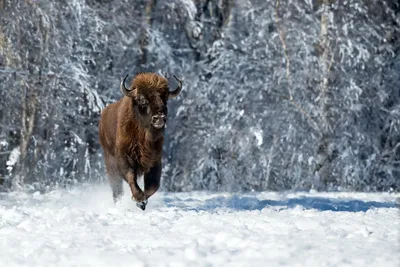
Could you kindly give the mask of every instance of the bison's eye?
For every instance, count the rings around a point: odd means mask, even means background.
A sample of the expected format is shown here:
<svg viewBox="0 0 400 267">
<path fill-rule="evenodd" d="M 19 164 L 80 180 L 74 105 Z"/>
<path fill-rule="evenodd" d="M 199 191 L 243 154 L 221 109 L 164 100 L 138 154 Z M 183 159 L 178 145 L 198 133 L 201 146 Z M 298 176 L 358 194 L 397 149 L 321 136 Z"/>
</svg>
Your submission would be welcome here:
<svg viewBox="0 0 400 267">
<path fill-rule="evenodd" d="M 143 97 L 142 96 L 139 100 L 139 105 L 142 107 L 146 107 L 148 103 L 148 101 Z"/>
</svg>

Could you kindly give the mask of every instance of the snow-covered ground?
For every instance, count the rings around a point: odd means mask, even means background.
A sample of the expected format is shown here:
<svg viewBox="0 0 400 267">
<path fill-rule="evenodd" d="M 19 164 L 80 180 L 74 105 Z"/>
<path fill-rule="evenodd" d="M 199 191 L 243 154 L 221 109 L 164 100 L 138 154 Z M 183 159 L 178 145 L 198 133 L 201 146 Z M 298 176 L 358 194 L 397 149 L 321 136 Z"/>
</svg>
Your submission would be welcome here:
<svg viewBox="0 0 400 267">
<path fill-rule="evenodd" d="M 399 211 L 396 207 L 396 194 L 334 193 L 266 193 L 243 194 L 183 193 L 168 193 L 158 192 L 149 202 L 146 211 L 139 210 L 126 193 L 119 207 L 114 206 L 108 185 L 101 185 L 69 190 L 59 190 L 44 194 L 37 193 L 33 194 L 17 193 L 0 194 L 0 266 L 41 266 L 76 266 L 117 267 L 130 266 L 294 266 L 371 266 L 398 267 L 400 263 L 399 224 Z"/>
</svg>

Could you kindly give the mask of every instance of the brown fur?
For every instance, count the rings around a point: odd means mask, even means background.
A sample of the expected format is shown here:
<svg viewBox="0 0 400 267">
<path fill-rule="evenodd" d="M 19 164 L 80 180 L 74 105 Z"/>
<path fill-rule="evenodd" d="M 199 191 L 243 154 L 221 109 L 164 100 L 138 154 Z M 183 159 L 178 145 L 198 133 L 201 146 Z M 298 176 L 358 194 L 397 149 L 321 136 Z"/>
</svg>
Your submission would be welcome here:
<svg viewBox="0 0 400 267">
<path fill-rule="evenodd" d="M 122 194 L 122 178 L 131 186 L 132 198 L 139 202 L 147 199 L 158 190 L 160 184 L 162 147 L 164 139 L 163 135 L 164 129 L 159 129 L 152 127 L 151 118 L 156 114 L 162 114 L 167 115 L 167 101 L 170 93 L 167 79 L 153 73 L 143 73 L 136 76 L 132 82 L 130 87 L 131 91 L 125 96 L 118 101 L 109 105 L 103 110 L 99 126 L 99 136 L 100 142 L 104 150 L 104 154 L 107 173 L 109 179 L 113 190 L 113 197 L 116 202 Z M 144 175 L 145 188 L 143 192 L 137 184 L 137 176 Z M 148 105 L 144 106 L 139 103 L 145 99 Z"/>
</svg>

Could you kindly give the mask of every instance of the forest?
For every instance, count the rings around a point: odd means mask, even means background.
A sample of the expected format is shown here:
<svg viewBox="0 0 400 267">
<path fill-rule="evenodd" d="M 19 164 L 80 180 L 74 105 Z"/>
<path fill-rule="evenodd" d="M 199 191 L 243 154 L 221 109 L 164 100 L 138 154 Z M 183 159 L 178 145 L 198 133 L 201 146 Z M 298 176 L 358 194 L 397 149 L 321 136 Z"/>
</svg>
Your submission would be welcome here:
<svg viewBox="0 0 400 267">
<path fill-rule="evenodd" d="M 208 190 L 213 191 L 315 190 L 322 191 L 400 191 L 400 2 L 391 0 L 59 0 L 0 0 L 0 191 L 23 189 L 47 191 L 54 188 L 106 181 L 102 151 L 98 138 L 98 124 L 102 108 L 122 97 L 119 87 L 120 78 L 128 74 L 132 77 L 141 72 L 155 72 L 166 77 L 175 87 L 173 75 L 183 78 L 183 90 L 177 100 L 169 102 L 168 122 L 163 152 L 162 189 L 168 191 Z"/>
</svg>

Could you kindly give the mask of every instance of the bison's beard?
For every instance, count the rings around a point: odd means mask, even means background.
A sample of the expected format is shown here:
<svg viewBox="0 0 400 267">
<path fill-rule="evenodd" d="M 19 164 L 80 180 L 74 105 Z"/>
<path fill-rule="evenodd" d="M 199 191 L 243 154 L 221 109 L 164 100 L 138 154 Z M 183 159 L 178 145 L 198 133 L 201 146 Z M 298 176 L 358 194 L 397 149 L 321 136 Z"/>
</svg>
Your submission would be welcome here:
<svg viewBox="0 0 400 267">
<path fill-rule="evenodd" d="M 165 122 L 163 126 L 159 125 L 156 127 L 153 125 L 151 125 L 150 129 L 146 131 L 149 133 L 149 138 L 153 140 L 153 141 L 158 140 L 161 138 L 163 138 L 165 129 Z M 157 128 L 158 127 L 160 128 Z"/>
</svg>

